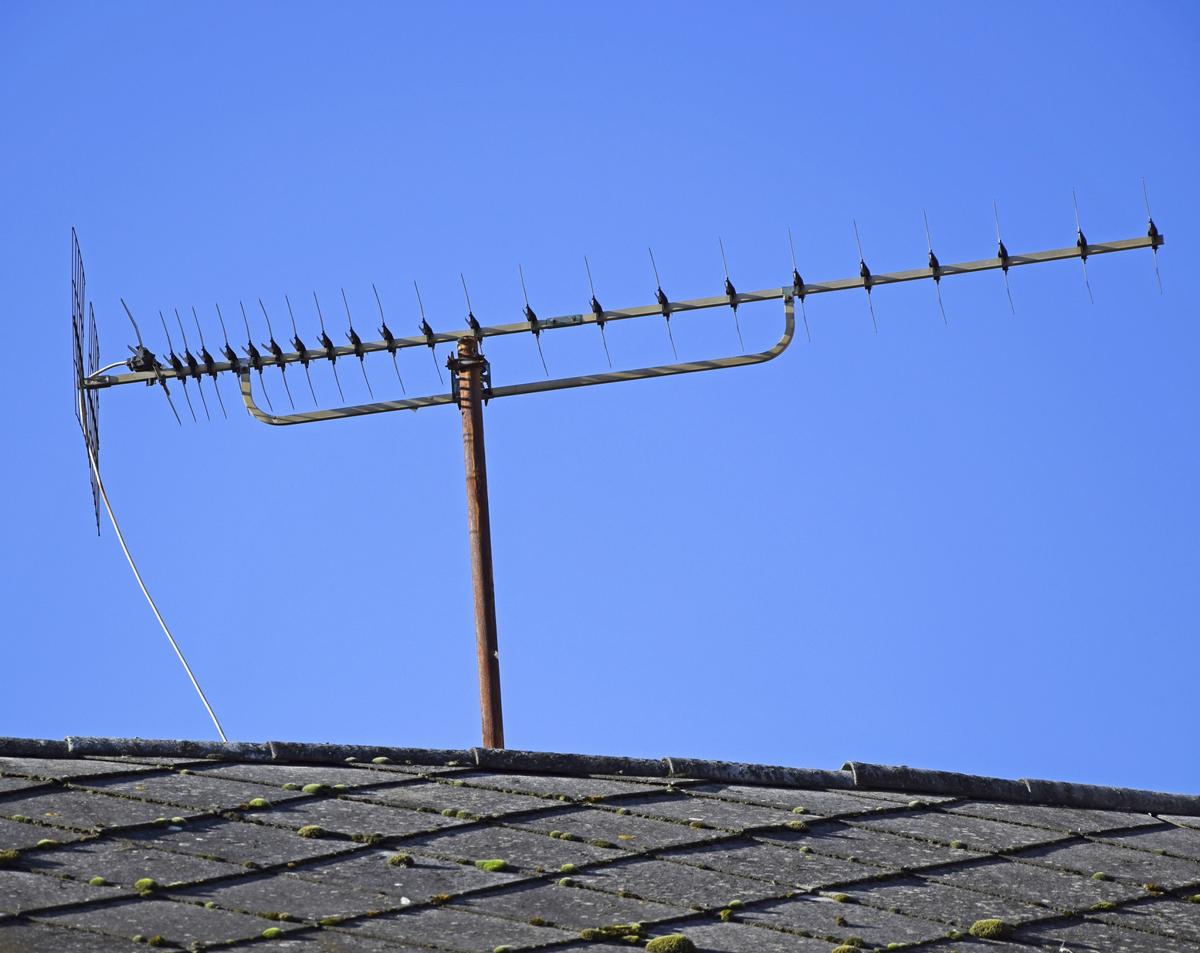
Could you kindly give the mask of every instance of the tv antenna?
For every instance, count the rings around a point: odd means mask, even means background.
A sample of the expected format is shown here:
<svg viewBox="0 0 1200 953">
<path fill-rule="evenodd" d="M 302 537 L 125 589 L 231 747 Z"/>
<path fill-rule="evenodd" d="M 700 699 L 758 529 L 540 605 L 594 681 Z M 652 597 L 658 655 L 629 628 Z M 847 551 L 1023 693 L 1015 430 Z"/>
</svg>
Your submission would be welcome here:
<svg viewBox="0 0 1200 953">
<path fill-rule="evenodd" d="M 455 404 L 460 410 L 466 482 L 468 537 L 471 557 L 483 744 L 491 749 L 504 746 L 483 415 L 488 401 L 515 396 L 750 366 L 776 359 L 794 342 L 796 300 L 800 302 L 807 337 L 811 340 L 805 301 L 814 296 L 861 289 L 866 293 L 875 333 L 879 332 L 871 295 L 878 287 L 932 279 L 942 313 L 941 282 L 951 277 L 1001 270 L 1013 309 L 1007 274 L 1012 268 L 1078 259 L 1085 269 L 1088 258 L 1146 248 L 1152 250 L 1157 275 L 1157 250 L 1166 242 L 1151 218 L 1145 236 L 1095 243 L 1086 241 L 1077 217 L 1075 242 L 1071 246 L 1011 255 L 1000 236 L 998 210 L 994 202 L 998 251 L 996 257 L 945 264 L 934 254 L 926 217 L 927 266 L 889 273 L 872 273 L 865 261 L 856 220 L 853 224 L 860 263 L 857 276 L 809 283 L 799 275 L 791 229 L 787 232 L 792 268 L 789 282 L 755 291 L 738 291 L 730 280 L 723 241 L 718 239 L 726 274 L 722 294 L 674 301 L 664 292 L 652 249 L 649 253 L 655 281 L 654 303 L 609 310 L 600 305 L 588 259 L 584 259 L 590 298 L 588 310 L 539 319 L 531 306 L 520 265 L 523 321 L 482 325 L 474 314 L 464 278 L 460 275 L 467 307 L 467 327 L 438 331 L 428 322 L 416 282 L 419 336 L 396 337 L 386 325 L 377 289 L 381 340 L 365 341 L 355 332 L 344 288 L 348 345 L 335 345 L 327 333 L 319 300 L 313 293 L 319 325 L 318 348 L 306 348 L 299 335 L 289 298 L 285 297 L 293 327 L 292 352 L 285 352 L 275 340 L 265 306 L 261 306 L 271 337 L 265 355 L 255 347 L 244 308 L 248 360 L 241 359 L 230 347 L 220 306 L 215 309 L 224 335 L 223 361 L 216 361 L 203 347 L 203 333 L 196 318 L 203 349 L 199 361 L 176 355 L 168 339 L 169 366 L 164 366 L 144 344 L 131 310 L 121 301 L 138 337 L 130 358 L 100 367 L 94 316 L 84 294 L 83 266 L 72 230 L 72 307 L 76 408 L 90 465 L 98 531 L 99 503 L 103 501 L 132 568 L 137 572 L 108 503 L 99 471 L 99 394 L 106 389 L 132 384 L 159 386 L 170 403 L 169 379 L 184 383 L 189 375 L 199 386 L 201 369 L 217 385 L 223 375 L 235 376 L 247 412 L 267 425 L 287 426 Z M 307 370 L 313 361 L 329 361 L 344 405 L 335 361 L 351 355 L 359 359 L 367 385 L 365 358 L 387 352 L 400 379 L 399 357 L 411 349 L 429 348 L 441 381 L 437 347 L 452 346 L 445 362 L 451 374 L 450 390 L 386 400 L 364 403 L 275 414 L 263 385 L 264 369 L 299 363 Z M 782 324 L 777 341 L 761 350 L 680 362 L 671 327 L 672 317 L 732 309 L 740 344 L 742 315 L 763 313 L 750 307 L 771 302 L 782 303 Z M 551 379 L 541 347 L 541 334 L 593 326 L 599 328 L 610 371 Z M 674 362 L 612 371 L 606 329 L 612 323 L 663 318 Z M 532 333 L 547 379 L 494 385 L 491 366 L 483 351 L 485 340 Z M 142 589 L 185 668 L 182 654 L 143 584 Z M 187 672 L 223 739 L 221 727 L 189 668 Z M 267 409 L 260 407 L 252 388 L 252 372 L 257 372 Z"/>
</svg>

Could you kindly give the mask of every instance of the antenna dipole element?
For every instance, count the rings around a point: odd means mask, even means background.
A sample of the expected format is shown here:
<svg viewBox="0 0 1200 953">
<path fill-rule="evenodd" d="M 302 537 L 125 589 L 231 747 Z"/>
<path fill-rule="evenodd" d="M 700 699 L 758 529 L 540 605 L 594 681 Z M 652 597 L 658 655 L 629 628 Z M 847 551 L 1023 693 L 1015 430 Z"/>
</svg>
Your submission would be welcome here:
<svg viewBox="0 0 1200 953">
<path fill-rule="evenodd" d="M 484 748 L 504 748 L 504 738 L 491 539 L 483 423 L 483 376 L 487 366 L 474 335 L 460 337 L 457 343 L 457 358 L 452 357 L 447 363 L 454 377 L 454 394 L 461 410 L 465 468 L 469 540 L 471 555 L 483 744 Z"/>
</svg>

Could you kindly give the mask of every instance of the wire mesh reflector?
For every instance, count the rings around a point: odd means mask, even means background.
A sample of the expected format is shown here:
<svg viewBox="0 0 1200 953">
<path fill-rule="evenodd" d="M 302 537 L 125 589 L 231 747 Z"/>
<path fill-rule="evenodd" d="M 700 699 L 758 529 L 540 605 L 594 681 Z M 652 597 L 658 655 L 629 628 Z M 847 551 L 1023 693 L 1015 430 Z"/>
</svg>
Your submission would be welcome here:
<svg viewBox="0 0 1200 953">
<path fill-rule="evenodd" d="M 73 228 L 71 233 L 72 275 L 72 334 L 74 373 L 74 410 L 86 444 L 98 463 L 99 453 L 99 393 L 96 389 L 84 389 L 85 372 L 88 376 L 99 368 L 99 344 L 94 315 L 86 300 L 85 274 L 76 233 Z M 95 518 L 98 536 L 100 531 L 99 492 L 95 474 L 89 462 L 89 478 L 91 485 Z M 85 358 L 84 323 L 87 312 L 87 337 Z"/>
</svg>

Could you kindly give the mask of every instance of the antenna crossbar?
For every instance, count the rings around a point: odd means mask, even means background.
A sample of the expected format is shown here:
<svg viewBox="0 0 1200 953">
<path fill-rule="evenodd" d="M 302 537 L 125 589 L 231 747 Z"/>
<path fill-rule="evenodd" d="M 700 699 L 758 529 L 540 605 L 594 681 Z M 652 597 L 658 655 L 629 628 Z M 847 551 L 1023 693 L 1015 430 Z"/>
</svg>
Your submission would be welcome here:
<svg viewBox="0 0 1200 953">
<path fill-rule="evenodd" d="M 859 276 L 802 285 L 799 289 L 792 285 L 750 292 L 738 292 L 732 298 L 739 305 L 794 296 L 805 298 L 814 295 L 862 288 L 922 280 L 1064 260 L 1075 259 L 1144 248 L 1158 249 L 1166 239 L 1160 234 L 1121 240 L 1009 255 L 1006 259 L 992 258 L 956 263 L 940 264 L 937 270 L 928 267 L 888 273 L 871 273 L 869 279 Z M 428 336 L 401 337 L 333 348 L 279 353 L 272 362 L 282 365 L 336 357 L 343 357 L 444 343 L 453 345 L 463 336 L 474 335 L 477 339 L 530 332 L 529 321 L 432 333 Z M 663 305 L 656 304 L 592 313 L 578 313 L 538 319 L 539 332 L 661 315 Z M 155 381 L 181 374 L 164 367 L 159 371 L 139 371 L 117 375 L 94 374 L 83 381 L 86 388 L 100 388 L 139 382 Z M 670 314 L 731 306 L 731 296 L 723 294 L 668 303 Z M 427 398 L 389 403 L 419 407 L 447 403 L 449 399 Z M 218 373 L 233 371 L 244 374 L 245 363 L 214 362 L 212 370 Z M 319 414 L 299 415 L 322 419 Z M 499 388 L 492 395 L 501 396 Z"/>
</svg>

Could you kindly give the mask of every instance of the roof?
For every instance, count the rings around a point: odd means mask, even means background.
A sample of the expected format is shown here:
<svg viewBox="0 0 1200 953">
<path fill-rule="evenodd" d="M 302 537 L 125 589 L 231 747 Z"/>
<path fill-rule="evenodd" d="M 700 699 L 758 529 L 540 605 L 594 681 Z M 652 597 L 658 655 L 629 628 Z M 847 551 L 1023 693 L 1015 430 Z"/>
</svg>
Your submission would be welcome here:
<svg viewBox="0 0 1200 953">
<path fill-rule="evenodd" d="M 693 943 L 652 942 L 649 947 L 747 953 L 901 948 L 928 951 L 1193 951 L 1200 946 L 1200 797 L 1038 781 L 1013 781 L 851 762 L 837 772 L 670 758 L 654 760 L 487 750 L 393 749 L 281 743 L 235 744 L 70 738 L 65 741 L 0 740 L 0 950 L 62 952 L 216 947 L 297 953 L 524 950 L 603 951 L 677 933 Z"/>
</svg>

